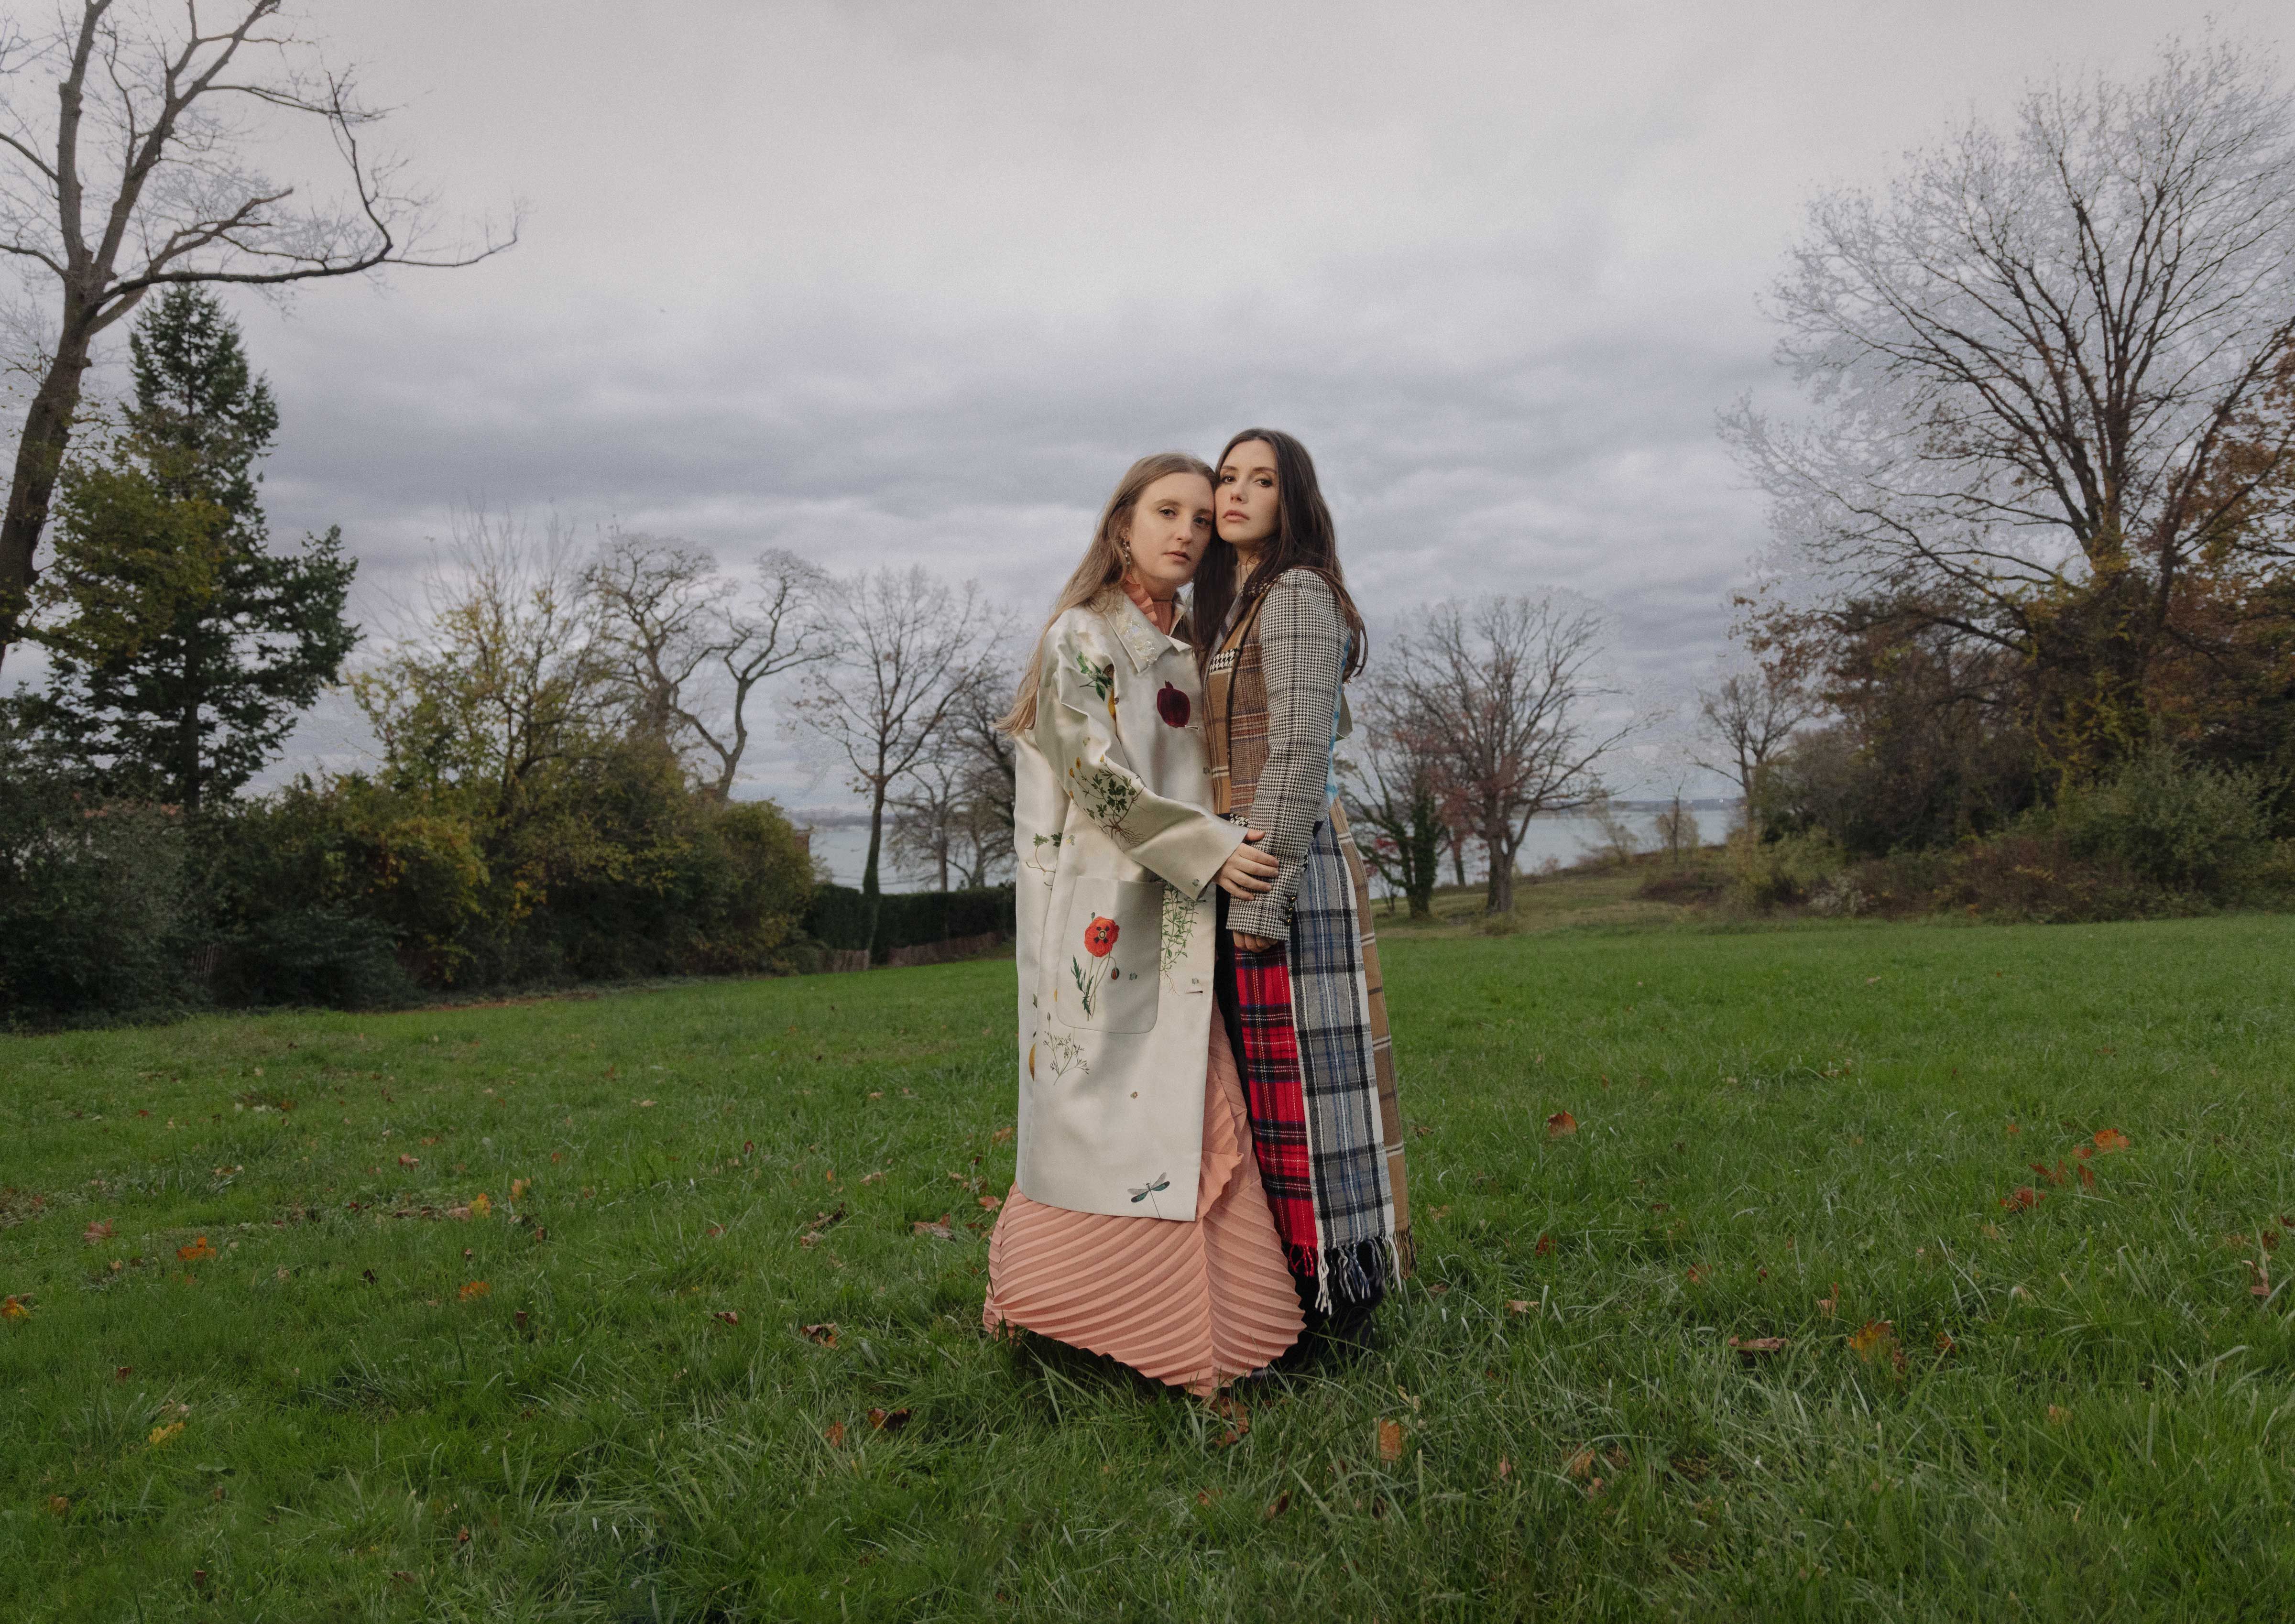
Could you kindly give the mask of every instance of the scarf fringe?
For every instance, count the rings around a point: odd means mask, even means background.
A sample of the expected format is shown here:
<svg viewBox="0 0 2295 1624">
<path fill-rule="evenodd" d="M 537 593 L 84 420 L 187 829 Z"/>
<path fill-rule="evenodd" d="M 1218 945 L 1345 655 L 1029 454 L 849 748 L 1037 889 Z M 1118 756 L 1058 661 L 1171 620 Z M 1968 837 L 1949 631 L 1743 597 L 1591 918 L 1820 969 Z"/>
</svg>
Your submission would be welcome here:
<svg viewBox="0 0 2295 1624">
<path fill-rule="evenodd" d="M 1332 1312 L 1335 1294 L 1357 1302 L 1372 1297 L 1378 1289 L 1377 1275 L 1385 1272 L 1398 1287 L 1415 1267 L 1414 1247 L 1409 1238 L 1382 1236 L 1353 1243 L 1317 1248 L 1286 1245 L 1286 1261 L 1294 1274 L 1315 1280 L 1314 1310 L 1324 1313 Z"/>
</svg>

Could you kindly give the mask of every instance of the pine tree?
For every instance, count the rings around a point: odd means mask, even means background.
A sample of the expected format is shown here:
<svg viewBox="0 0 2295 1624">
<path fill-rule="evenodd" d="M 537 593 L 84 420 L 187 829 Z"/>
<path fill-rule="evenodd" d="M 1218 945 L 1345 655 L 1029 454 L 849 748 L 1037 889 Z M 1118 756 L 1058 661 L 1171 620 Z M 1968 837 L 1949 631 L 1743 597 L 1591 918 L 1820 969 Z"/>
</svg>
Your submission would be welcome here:
<svg viewBox="0 0 2295 1624">
<path fill-rule="evenodd" d="M 355 561 L 344 557 L 337 527 L 287 553 L 268 547 L 256 469 L 276 433 L 279 415 L 266 383 L 251 371 L 236 327 L 210 292 L 180 286 L 164 292 L 139 320 L 130 340 L 135 400 L 121 430 L 98 454 L 66 470 L 55 510 L 56 559 L 41 583 L 37 636 L 52 658 L 50 687 L 33 709 L 38 725 L 111 792 L 169 801 L 190 810 L 235 792 L 277 752 L 298 716 L 337 675 L 360 633 L 343 616 Z"/>
</svg>

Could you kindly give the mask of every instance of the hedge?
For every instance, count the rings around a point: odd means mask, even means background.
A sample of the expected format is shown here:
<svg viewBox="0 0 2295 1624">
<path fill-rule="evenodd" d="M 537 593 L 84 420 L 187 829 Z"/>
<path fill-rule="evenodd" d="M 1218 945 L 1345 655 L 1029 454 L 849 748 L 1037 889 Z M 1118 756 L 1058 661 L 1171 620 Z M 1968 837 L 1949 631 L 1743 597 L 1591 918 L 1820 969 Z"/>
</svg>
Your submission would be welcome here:
<svg viewBox="0 0 2295 1624">
<path fill-rule="evenodd" d="M 976 889 L 882 894 L 872 960 L 881 964 L 893 948 L 997 932 L 1010 935 L 1015 930 L 1015 892 L 1009 885 Z M 826 947 L 852 950 L 868 945 L 869 909 L 862 893 L 855 888 L 834 885 L 816 885 L 804 922 L 805 933 Z"/>
</svg>

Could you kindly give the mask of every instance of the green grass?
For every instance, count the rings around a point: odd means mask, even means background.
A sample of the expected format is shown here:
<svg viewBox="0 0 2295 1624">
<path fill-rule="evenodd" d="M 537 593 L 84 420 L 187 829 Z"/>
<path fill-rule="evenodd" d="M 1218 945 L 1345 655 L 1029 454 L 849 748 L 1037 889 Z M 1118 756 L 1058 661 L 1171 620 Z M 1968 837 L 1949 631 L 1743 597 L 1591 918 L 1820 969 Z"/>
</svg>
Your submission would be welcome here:
<svg viewBox="0 0 2295 1624">
<path fill-rule="evenodd" d="M 1388 955 L 1419 1222 L 1421 1271 L 1359 1361 L 1320 1363 L 1255 1396 L 1241 1438 L 1205 1407 L 1067 1350 L 981 1334 L 984 1210 L 1011 1173 L 1010 966 L 997 962 L 388 1016 L 290 1015 L 0 1041 L 0 1289 L 30 1303 L 0 1332 L 0 1615 L 12 1620 L 616 1619 L 2085 1619 L 2284 1617 L 2295 1587 L 2295 1368 L 2283 1275 L 2295 1274 L 2294 918 L 2237 917 L 2099 927 L 1822 926 L 1750 932 L 1584 930 L 1395 941 Z M 2057 1186 L 2037 1177 L 2110 1128 L 2133 1142 Z M 1729 1337 L 1789 1337 L 1783 1351 L 1746 1363 Z M 1893 1334 L 1860 1357 L 1851 1334 L 1884 1319 Z M 1379 1457 L 1381 1419 L 1401 1424 L 1400 1458 Z M 870 1409 L 911 1411 L 905 1429 L 872 1430 Z M 442 1216 L 486 1190 L 490 1215 Z M 950 1212 L 951 1241 L 912 1228 Z"/>
</svg>

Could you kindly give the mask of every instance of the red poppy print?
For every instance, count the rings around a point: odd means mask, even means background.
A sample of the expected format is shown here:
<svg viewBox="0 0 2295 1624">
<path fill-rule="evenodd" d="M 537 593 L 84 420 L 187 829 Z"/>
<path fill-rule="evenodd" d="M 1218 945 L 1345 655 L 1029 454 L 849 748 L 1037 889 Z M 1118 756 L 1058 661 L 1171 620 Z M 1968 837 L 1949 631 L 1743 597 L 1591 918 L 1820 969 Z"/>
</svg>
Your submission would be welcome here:
<svg viewBox="0 0 2295 1624">
<path fill-rule="evenodd" d="M 1156 696 L 1156 709 L 1163 722 L 1175 728 L 1183 728 L 1190 722 L 1191 703 L 1187 694 L 1173 684 L 1166 682 Z"/>
<path fill-rule="evenodd" d="M 1105 916 L 1095 917 L 1086 927 L 1083 939 L 1086 951 L 1094 958 L 1104 958 L 1113 950 L 1119 934 L 1119 928 L 1115 921 Z"/>
</svg>

